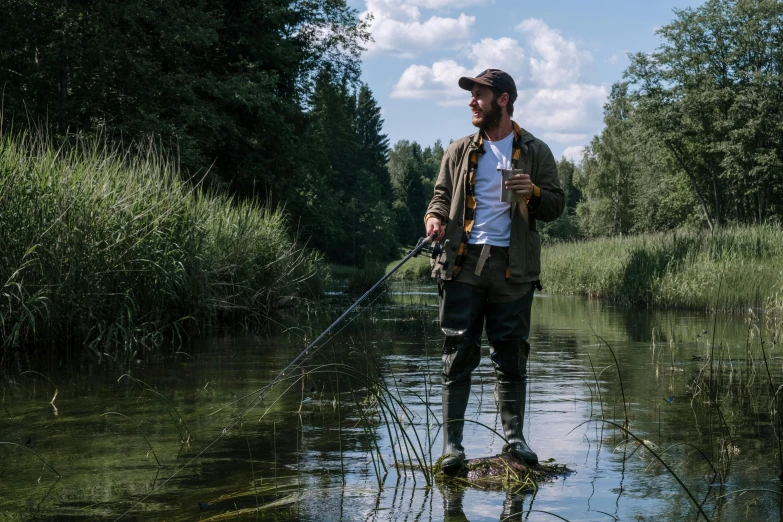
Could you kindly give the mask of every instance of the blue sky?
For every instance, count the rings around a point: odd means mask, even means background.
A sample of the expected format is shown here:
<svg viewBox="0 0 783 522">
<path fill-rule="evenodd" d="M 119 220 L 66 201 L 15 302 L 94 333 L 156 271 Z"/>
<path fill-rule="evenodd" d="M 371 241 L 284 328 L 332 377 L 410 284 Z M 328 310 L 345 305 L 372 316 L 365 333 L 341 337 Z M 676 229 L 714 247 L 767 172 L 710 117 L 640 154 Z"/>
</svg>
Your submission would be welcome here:
<svg viewBox="0 0 783 522">
<path fill-rule="evenodd" d="M 349 0 L 349 4 L 364 16 L 372 12 L 371 33 L 374 39 L 363 56 L 363 81 L 369 85 L 383 110 L 384 128 L 392 144 L 403 138 L 428 146 L 439 139 L 445 143 L 473 132 L 466 93 L 457 87 L 457 79 L 464 75 L 473 75 L 488 67 L 504 69 L 514 77 L 519 92 L 514 119 L 531 132 L 548 143 L 557 157 L 579 158 L 583 146 L 602 129 L 602 108 L 612 84 L 622 79 L 622 73 L 628 64 L 627 52 L 653 52 L 661 41 L 654 31 L 674 19 L 673 9 L 699 6 L 699 1 L 675 0 L 642 1 L 629 0 Z"/>
</svg>

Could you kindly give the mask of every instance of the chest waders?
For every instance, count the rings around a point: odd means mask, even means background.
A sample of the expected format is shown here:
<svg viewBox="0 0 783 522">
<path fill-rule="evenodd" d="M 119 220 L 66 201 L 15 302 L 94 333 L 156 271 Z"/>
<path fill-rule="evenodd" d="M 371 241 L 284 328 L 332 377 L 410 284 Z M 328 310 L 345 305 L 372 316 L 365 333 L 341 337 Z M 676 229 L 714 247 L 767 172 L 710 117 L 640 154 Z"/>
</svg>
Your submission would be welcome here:
<svg viewBox="0 0 783 522">
<path fill-rule="evenodd" d="M 502 451 L 533 466 L 538 463 L 537 455 L 528 447 L 523 434 L 527 371 L 527 362 L 530 349 L 527 339 L 530 328 L 530 315 L 536 283 L 510 283 L 504 278 L 509 255 L 506 248 L 492 247 L 489 257 L 480 252 L 488 247 L 470 245 L 463 265 L 456 279 L 442 282 L 440 308 L 441 327 L 446 335 L 442 353 L 443 454 L 439 467 L 445 474 L 456 474 L 463 468 L 465 457 L 463 439 L 464 415 L 469 401 L 472 372 L 479 366 L 481 358 L 481 337 L 485 328 L 490 347 L 490 355 L 496 374 L 498 406 L 506 441 Z M 488 257 L 487 262 L 481 262 L 482 257 Z"/>
</svg>

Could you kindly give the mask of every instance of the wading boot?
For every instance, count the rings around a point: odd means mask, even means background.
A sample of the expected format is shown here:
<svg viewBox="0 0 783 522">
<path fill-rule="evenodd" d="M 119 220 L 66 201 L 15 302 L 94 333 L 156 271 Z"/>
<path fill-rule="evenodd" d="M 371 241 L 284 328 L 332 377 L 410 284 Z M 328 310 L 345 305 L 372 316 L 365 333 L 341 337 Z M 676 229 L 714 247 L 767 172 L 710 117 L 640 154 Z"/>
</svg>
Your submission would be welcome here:
<svg viewBox="0 0 783 522">
<path fill-rule="evenodd" d="M 443 455 L 440 465 L 441 471 L 448 475 L 455 475 L 463 468 L 465 460 L 464 449 L 462 445 L 464 421 L 464 416 L 469 398 L 470 386 L 470 376 L 467 380 L 442 386 L 443 436 Z"/>
<path fill-rule="evenodd" d="M 503 452 L 508 454 L 530 465 L 538 465 L 538 457 L 528 446 L 523 435 L 525 398 L 526 398 L 526 383 L 524 380 L 519 382 L 498 382 L 498 407 L 505 436 L 508 442 L 503 446 Z"/>
</svg>

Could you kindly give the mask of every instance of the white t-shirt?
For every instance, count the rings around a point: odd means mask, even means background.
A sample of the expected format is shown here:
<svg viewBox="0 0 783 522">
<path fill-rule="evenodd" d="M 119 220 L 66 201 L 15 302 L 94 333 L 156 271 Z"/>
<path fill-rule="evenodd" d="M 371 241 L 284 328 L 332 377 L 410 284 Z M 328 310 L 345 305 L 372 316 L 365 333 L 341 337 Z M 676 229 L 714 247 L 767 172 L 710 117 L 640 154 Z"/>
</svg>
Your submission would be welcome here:
<svg viewBox="0 0 783 522">
<path fill-rule="evenodd" d="M 476 207 L 474 224 L 468 240 L 468 244 L 489 244 L 494 246 L 507 247 L 510 242 L 511 222 L 510 203 L 500 201 L 502 178 L 499 168 L 511 168 L 512 153 L 514 133 L 512 131 L 507 137 L 495 142 L 484 139 L 485 153 L 480 156 L 475 177 L 475 187 Z"/>
</svg>

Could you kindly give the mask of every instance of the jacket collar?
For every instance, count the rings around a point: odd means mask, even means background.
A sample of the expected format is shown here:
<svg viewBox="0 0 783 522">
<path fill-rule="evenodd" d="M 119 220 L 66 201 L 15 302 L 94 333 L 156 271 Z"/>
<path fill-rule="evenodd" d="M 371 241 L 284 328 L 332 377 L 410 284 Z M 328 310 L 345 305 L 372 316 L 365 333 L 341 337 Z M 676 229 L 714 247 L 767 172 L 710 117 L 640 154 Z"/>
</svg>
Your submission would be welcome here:
<svg viewBox="0 0 783 522">
<path fill-rule="evenodd" d="M 514 142 L 514 148 L 521 148 L 521 144 L 534 141 L 535 137 L 512 120 L 513 130 L 515 135 Z M 484 150 L 483 144 L 484 140 L 480 130 L 478 131 L 471 136 L 470 149 L 473 150 L 479 150 L 482 154 Z"/>
</svg>

